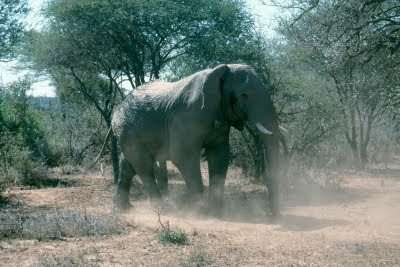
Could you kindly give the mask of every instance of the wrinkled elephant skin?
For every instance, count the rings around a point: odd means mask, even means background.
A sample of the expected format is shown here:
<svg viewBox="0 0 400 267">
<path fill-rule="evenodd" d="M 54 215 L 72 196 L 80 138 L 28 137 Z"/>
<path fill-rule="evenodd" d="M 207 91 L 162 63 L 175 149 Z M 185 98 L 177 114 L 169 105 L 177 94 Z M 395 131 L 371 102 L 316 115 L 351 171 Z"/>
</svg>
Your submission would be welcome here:
<svg viewBox="0 0 400 267">
<path fill-rule="evenodd" d="M 277 117 L 267 89 L 249 66 L 232 64 L 233 65 L 220 65 L 212 69 L 203 70 L 177 82 L 153 81 L 134 90 L 118 108 L 113 116 L 112 128 L 119 141 L 123 156 L 120 163 L 120 172 L 116 194 L 114 200 L 116 205 L 122 208 L 129 207 L 129 192 L 133 175 L 138 174 L 143 183 L 151 201 L 159 201 L 161 197 L 154 174 L 154 161 L 171 160 L 184 177 L 189 195 L 195 199 L 202 195 L 204 190 L 200 167 L 201 149 L 205 149 L 209 172 L 209 209 L 216 211 L 221 209 L 225 182 L 229 159 L 229 134 L 231 126 L 242 131 L 246 121 L 255 125 L 259 130 L 266 147 L 266 157 L 268 161 L 268 176 L 265 174 L 265 181 L 269 191 L 270 205 L 273 215 L 279 214 L 279 197 L 277 177 L 279 166 L 279 131 Z"/>
</svg>

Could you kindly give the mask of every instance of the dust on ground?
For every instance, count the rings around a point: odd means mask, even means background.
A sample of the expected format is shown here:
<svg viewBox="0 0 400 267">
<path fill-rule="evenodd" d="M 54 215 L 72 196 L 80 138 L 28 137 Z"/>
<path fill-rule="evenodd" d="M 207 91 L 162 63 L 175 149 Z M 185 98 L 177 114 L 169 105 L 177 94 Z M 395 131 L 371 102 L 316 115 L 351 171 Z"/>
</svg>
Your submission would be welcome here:
<svg viewBox="0 0 400 267">
<path fill-rule="evenodd" d="M 135 209 L 120 216 L 126 225 L 122 233 L 91 236 L 77 236 L 54 240 L 41 240 L 25 238 L 3 238 L 0 242 L 0 266 L 212 266 L 400 266 L 400 163 L 375 165 L 363 172 L 322 172 L 313 174 L 313 182 L 301 182 L 282 199 L 282 217 L 275 221 L 266 211 L 266 195 L 264 187 L 243 177 L 239 170 L 231 169 L 228 174 L 226 189 L 225 206 L 221 218 L 208 217 L 200 207 L 182 210 L 179 199 L 185 185 L 174 167 L 169 164 L 170 190 L 167 205 L 159 219 L 164 223 L 168 221 L 171 229 L 181 229 L 187 233 L 188 241 L 185 245 L 162 243 L 156 237 L 161 227 L 154 207 L 150 207 L 140 183 L 135 179 L 130 198 Z M 75 181 L 69 186 L 37 189 L 33 188 L 15 188 L 7 193 L 11 205 L 20 205 L 26 210 L 83 210 L 88 213 L 96 214 L 112 212 L 112 196 L 114 188 L 110 178 L 97 174 L 82 174 L 62 175 L 56 171 L 52 174 L 60 179 Z M 204 163 L 202 169 L 204 180 L 207 185 L 207 171 Z"/>
</svg>

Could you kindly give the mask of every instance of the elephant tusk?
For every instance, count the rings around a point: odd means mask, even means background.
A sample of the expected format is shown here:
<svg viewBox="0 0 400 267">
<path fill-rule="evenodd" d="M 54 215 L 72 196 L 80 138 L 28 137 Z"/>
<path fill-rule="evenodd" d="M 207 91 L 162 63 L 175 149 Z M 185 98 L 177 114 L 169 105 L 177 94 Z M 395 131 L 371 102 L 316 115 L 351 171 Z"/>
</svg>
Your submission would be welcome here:
<svg viewBox="0 0 400 267">
<path fill-rule="evenodd" d="M 288 130 L 282 126 L 279 125 L 280 132 L 281 131 L 285 133 L 288 133 Z"/>
<path fill-rule="evenodd" d="M 255 124 L 258 130 L 262 132 L 262 133 L 266 135 L 270 135 L 273 134 L 273 133 L 265 128 L 261 123 L 258 122 Z"/>
</svg>

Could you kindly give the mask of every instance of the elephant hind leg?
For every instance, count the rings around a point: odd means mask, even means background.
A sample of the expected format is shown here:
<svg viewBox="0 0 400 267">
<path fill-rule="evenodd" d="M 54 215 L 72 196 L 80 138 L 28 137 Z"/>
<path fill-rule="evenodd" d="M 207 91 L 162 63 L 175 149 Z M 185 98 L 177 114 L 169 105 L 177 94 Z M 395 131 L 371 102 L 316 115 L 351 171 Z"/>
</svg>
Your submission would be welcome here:
<svg viewBox="0 0 400 267">
<path fill-rule="evenodd" d="M 134 167 L 136 172 L 140 178 L 147 192 L 151 202 L 159 203 L 161 200 L 161 195 L 158 187 L 156 181 L 154 169 L 154 161 L 152 156 L 146 151 L 140 150 L 140 153 L 132 153 L 132 155 L 127 155 L 127 156 Z"/>
<path fill-rule="evenodd" d="M 129 194 L 132 181 L 133 178 L 136 173 L 133 167 L 129 161 L 123 156 L 122 156 L 120 161 L 120 165 L 119 174 L 116 192 L 114 199 L 114 205 L 115 205 L 119 208 L 123 209 L 127 209 L 131 207 L 131 205 L 129 202 Z"/>
</svg>

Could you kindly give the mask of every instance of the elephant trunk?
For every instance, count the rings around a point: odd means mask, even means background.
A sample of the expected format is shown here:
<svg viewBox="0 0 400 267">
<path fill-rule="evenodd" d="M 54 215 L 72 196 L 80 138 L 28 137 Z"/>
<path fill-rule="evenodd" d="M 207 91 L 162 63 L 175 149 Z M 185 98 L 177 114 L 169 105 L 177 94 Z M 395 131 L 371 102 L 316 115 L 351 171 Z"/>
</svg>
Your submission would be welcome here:
<svg viewBox="0 0 400 267">
<path fill-rule="evenodd" d="M 272 214 L 275 216 L 279 215 L 279 178 L 280 162 L 279 141 L 278 134 L 266 135 L 262 134 L 261 137 L 263 141 L 265 149 L 264 152 L 264 159 L 266 162 L 266 167 L 263 176 L 264 181 L 268 189 L 268 195 L 269 203 L 271 210 Z"/>
<path fill-rule="evenodd" d="M 257 128 L 265 148 L 264 153 L 264 157 L 266 165 L 265 172 L 263 176 L 264 181 L 268 189 L 269 204 L 273 215 L 275 216 L 279 215 L 279 174 L 281 159 L 280 161 L 279 140 L 280 133 L 277 116 L 273 104 L 266 106 L 266 110 L 262 110 L 249 112 L 249 121 L 253 123 Z"/>
</svg>

